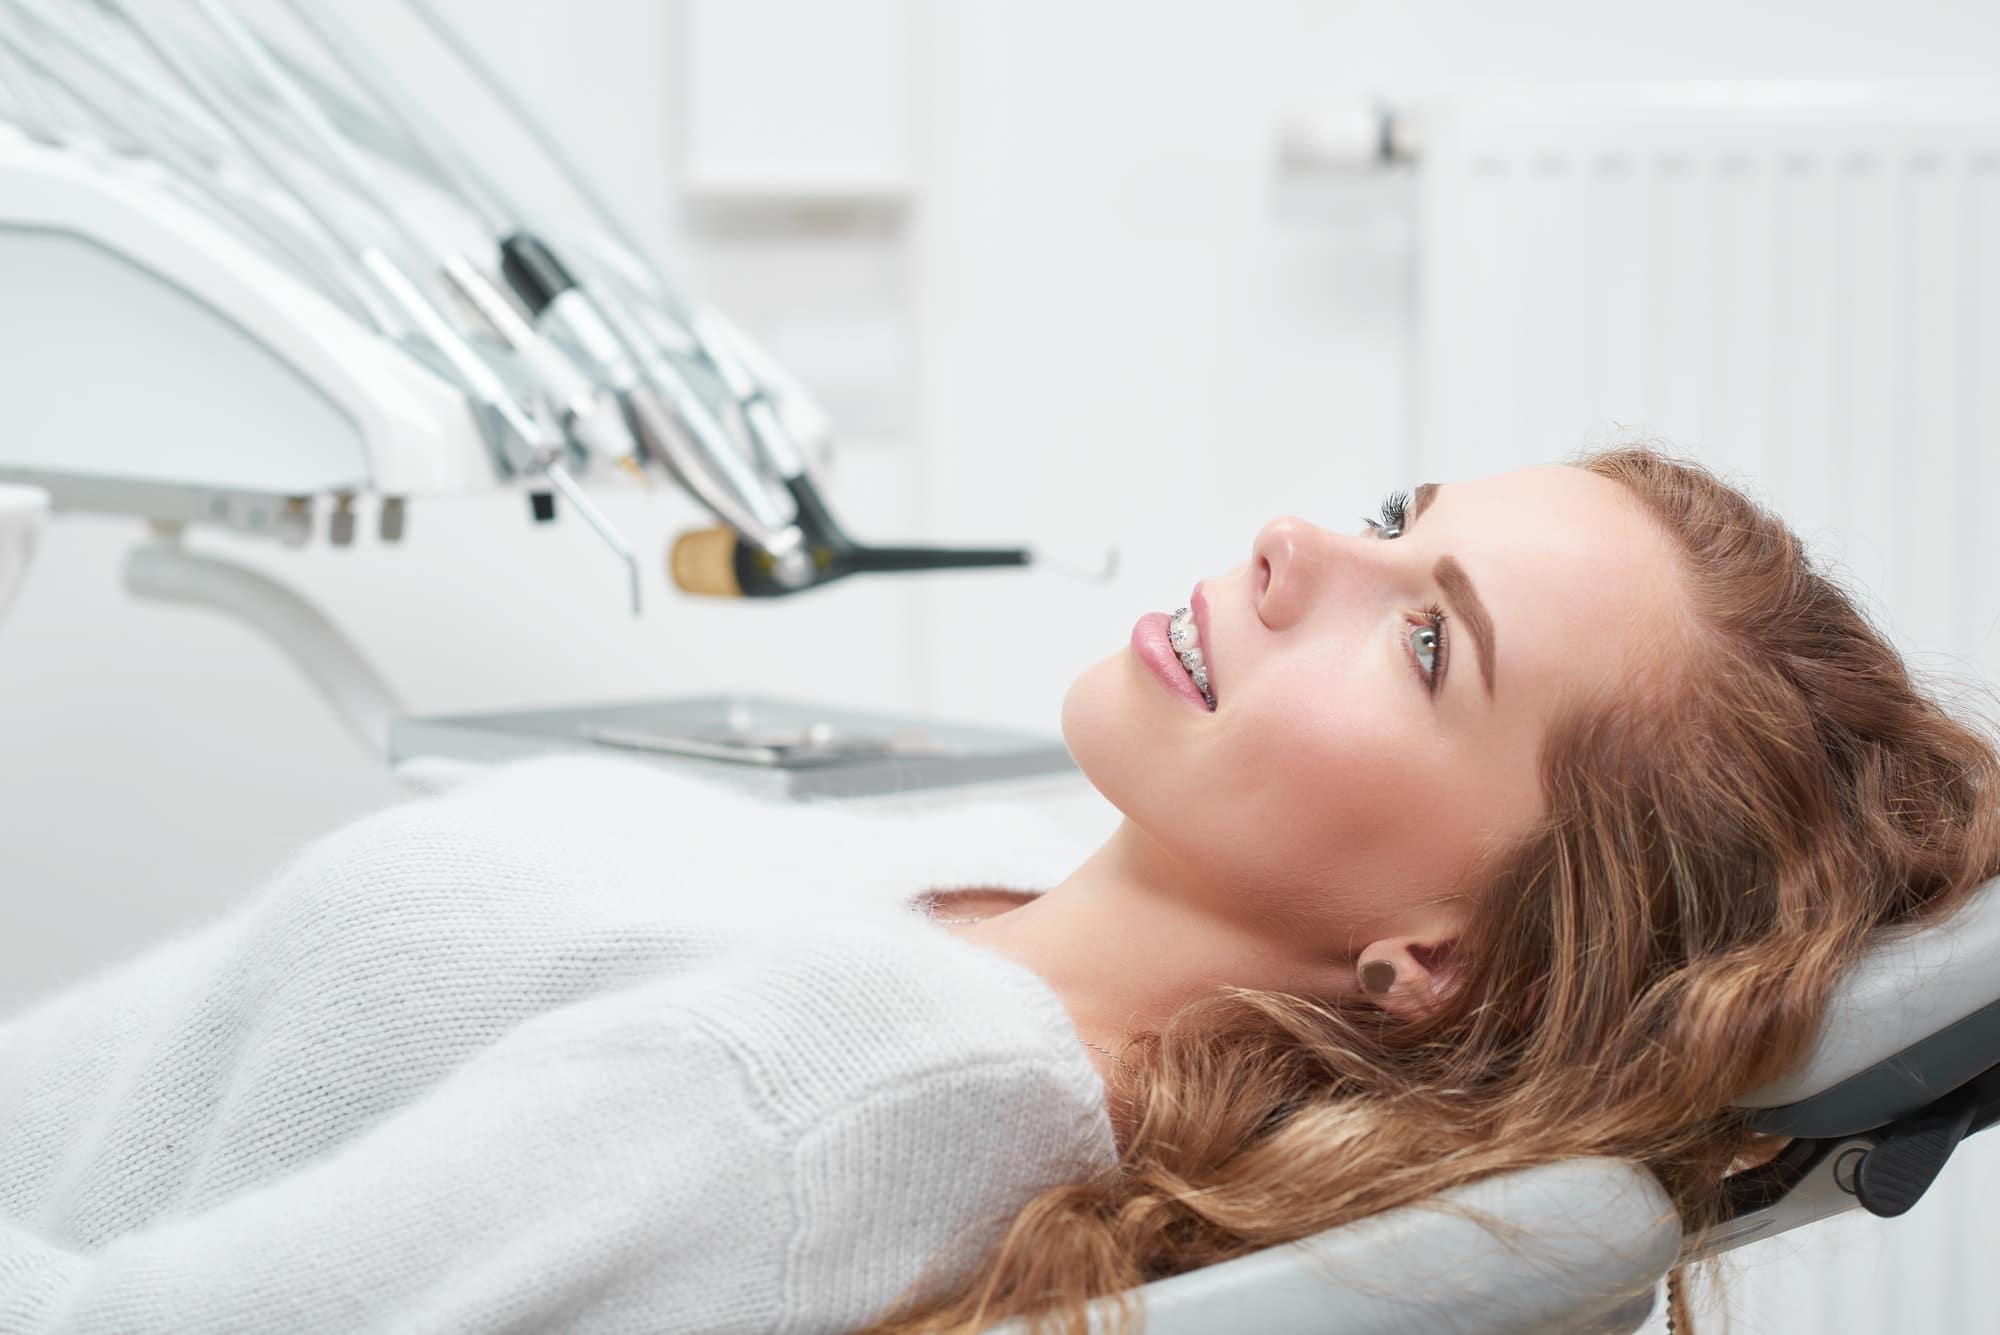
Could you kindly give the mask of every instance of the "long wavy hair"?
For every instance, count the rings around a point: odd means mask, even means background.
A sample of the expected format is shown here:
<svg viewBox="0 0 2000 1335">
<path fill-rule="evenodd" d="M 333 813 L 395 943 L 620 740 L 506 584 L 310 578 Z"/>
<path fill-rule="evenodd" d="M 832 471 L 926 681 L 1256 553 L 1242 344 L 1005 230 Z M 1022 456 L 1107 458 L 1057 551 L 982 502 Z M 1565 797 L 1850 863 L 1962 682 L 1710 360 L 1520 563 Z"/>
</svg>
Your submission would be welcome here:
<svg viewBox="0 0 2000 1335">
<path fill-rule="evenodd" d="M 919 1279 L 866 1335 L 971 1332 L 1018 1315 L 1035 1331 L 1086 1332 L 1090 1300 L 1310 1235 L 1489 1176 L 1574 1156 L 1619 1156 L 1656 1175 L 1692 1233 L 1718 1222 L 1727 1174 L 1769 1157 L 1784 1142 L 1752 1133 L 1733 1100 L 1786 1072 L 1814 1036 L 1831 992 L 1880 928 L 1944 917 L 2000 868 L 2000 767 L 1989 731 L 1955 720 L 1914 683 L 1899 655 L 1781 521 L 1697 464 L 1640 446 L 1586 455 L 1575 465 L 1624 485 L 1673 539 L 1682 562 L 1693 646 L 1609 701 L 1577 706 L 1546 735 L 1541 765 L 1547 815 L 1496 862 L 1457 954 L 1462 983 L 1432 1015 L 1399 1022 L 1359 996 L 1310 997 L 1227 987 L 1187 1005 L 1157 1031 L 1129 1036 L 1109 1095 L 1129 1132 L 1113 1170 L 1041 1190 L 1002 1226 L 978 1265 L 946 1281 Z M 1669 1304 L 1686 1329 L 1685 1293 Z"/>
</svg>

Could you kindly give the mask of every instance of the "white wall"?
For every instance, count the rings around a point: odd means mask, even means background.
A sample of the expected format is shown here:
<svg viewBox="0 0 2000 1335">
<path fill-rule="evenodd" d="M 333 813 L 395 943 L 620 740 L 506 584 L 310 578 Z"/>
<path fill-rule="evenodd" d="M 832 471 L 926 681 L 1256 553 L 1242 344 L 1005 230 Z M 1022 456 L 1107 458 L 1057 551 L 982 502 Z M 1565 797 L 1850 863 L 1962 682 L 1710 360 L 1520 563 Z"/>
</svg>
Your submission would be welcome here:
<svg viewBox="0 0 2000 1335">
<path fill-rule="evenodd" d="M 286 552 L 208 540 L 314 590 L 419 713 L 692 692 L 731 682 L 811 698 L 1054 729 L 1061 693 L 1076 670 L 1119 647 L 1138 611 L 1175 606 L 1194 581 L 1243 560 L 1257 526 L 1278 512 L 1344 522 L 1402 483 L 1410 426 L 1410 252 L 1392 232 L 1340 226 L 1287 208 L 1273 174 L 1278 127 L 1292 114 L 1469 77 L 1986 77 L 2000 42 L 2000 6 L 1938 3 L 1378 3 L 907 3 L 915 188 L 906 213 L 854 229 L 731 234 L 685 207 L 677 186 L 689 10 L 640 0 L 576 0 L 564 6 L 455 0 L 453 12 L 480 16 L 479 37 L 675 269 L 768 341 L 836 407 L 848 433 L 834 471 L 837 505 L 860 534 L 970 542 L 1069 538 L 1117 543 L 1125 568 L 1107 588 L 1017 571 L 854 582 L 768 607 L 704 607 L 671 594 L 655 566 L 646 621 L 624 619 L 607 558 L 575 523 L 527 533 L 512 497 L 419 507 L 404 551 Z M 140 606 L 119 590 L 117 564 L 134 526 L 74 516 L 57 522 L 0 646 L 0 1010 L 242 894 L 307 838 L 396 795 L 377 762 L 357 750 L 294 674 L 245 630 L 199 614 Z M 1808 1279 L 1780 1300 L 1749 1298 L 1750 1330 L 1843 1329 L 1847 1304 L 1810 1307 Z M 696 516 L 689 505 L 618 498 L 614 511 L 653 554 Z M 490 110 L 446 80 L 437 84 L 469 132 L 501 134 Z M 833 666 L 807 644 L 854 624 L 868 641 Z M 384 54 L 422 70 L 436 62 L 402 32 Z M 814 108 L 773 103 L 769 114 L 809 121 Z M 1032 627 L 1034 653 L 1007 652 Z"/>
</svg>

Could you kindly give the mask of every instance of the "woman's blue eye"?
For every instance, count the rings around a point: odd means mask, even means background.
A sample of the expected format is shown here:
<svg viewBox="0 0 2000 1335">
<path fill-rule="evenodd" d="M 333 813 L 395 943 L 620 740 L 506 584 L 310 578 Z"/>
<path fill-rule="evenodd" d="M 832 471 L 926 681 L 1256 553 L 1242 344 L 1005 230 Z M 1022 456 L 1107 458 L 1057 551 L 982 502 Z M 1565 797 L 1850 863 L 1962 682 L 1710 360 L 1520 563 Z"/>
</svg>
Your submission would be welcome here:
<svg viewBox="0 0 2000 1335">
<path fill-rule="evenodd" d="M 1411 635 L 1412 647 L 1427 676 L 1434 678 L 1437 652 L 1440 638 L 1437 628 L 1428 624 L 1414 629 Z"/>
<path fill-rule="evenodd" d="M 1444 628 L 1447 617 L 1443 609 L 1435 604 L 1424 608 L 1425 622 L 1411 628 L 1408 639 L 1412 654 L 1427 688 L 1435 694 L 1441 684 L 1447 665 L 1448 652 Z"/>
</svg>

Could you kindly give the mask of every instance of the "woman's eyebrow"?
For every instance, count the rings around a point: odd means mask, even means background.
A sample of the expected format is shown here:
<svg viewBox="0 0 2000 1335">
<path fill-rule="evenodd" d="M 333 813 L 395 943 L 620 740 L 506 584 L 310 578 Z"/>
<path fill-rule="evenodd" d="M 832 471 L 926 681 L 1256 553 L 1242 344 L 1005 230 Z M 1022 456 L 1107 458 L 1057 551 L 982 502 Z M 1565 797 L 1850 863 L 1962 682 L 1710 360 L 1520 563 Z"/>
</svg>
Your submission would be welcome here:
<svg viewBox="0 0 2000 1335">
<path fill-rule="evenodd" d="M 1493 697 L 1495 670 L 1493 625 L 1467 574 L 1452 555 L 1443 555 L 1434 566 L 1433 577 L 1462 617 L 1472 638 L 1488 696 Z M 1440 489 L 1441 484 L 1427 482 L 1415 488 L 1408 522 L 1412 525 Z"/>
<path fill-rule="evenodd" d="M 1444 555 L 1439 558 L 1434 567 L 1433 575 L 1448 600 L 1457 608 L 1473 639 L 1488 698 L 1493 697 L 1495 672 L 1492 622 L 1464 570 L 1452 555 Z"/>
</svg>

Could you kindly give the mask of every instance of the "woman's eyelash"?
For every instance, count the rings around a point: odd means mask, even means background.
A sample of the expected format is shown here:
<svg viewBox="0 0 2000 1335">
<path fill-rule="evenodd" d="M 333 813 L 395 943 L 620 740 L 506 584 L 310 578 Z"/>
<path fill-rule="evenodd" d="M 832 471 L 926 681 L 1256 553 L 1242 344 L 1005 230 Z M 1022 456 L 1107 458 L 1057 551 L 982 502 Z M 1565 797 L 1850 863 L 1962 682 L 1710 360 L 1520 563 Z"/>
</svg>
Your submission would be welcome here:
<svg viewBox="0 0 2000 1335">
<path fill-rule="evenodd" d="M 1407 518 L 1407 510 L 1410 497 L 1407 491 L 1396 491 L 1389 494 L 1382 503 L 1380 519 L 1364 518 L 1363 522 L 1378 533 L 1390 536 L 1399 536 Z"/>
<path fill-rule="evenodd" d="M 1413 629 L 1420 631 L 1428 630 L 1431 638 L 1433 662 L 1428 672 L 1414 650 L 1410 650 L 1412 664 L 1426 688 L 1435 696 L 1442 682 L 1448 658 L 1445 625 L 1447 617 L 1442 607 L 1431 605 L 1424 609 L 1424 622 Z M 1382 502 L 1379 519 L 1364 517 L 1363 522 L 1379 537 L 1399 537 L 1408 518 L 1410 492 L 1398 490 L 1390 493 Z"/>
</svg>

